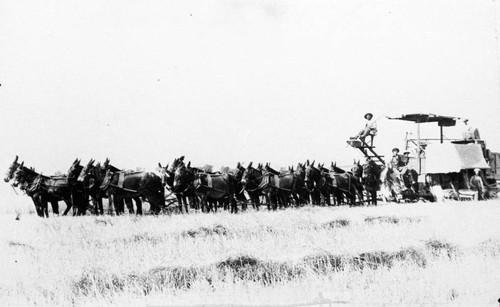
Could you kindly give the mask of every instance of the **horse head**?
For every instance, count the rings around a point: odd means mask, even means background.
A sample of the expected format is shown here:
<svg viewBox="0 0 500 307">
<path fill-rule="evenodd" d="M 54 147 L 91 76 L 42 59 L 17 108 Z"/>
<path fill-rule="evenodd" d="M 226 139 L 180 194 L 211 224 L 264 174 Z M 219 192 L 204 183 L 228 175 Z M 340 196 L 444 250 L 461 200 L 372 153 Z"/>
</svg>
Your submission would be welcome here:
<svg viewBox="0 0 500 307">
<path fill-rule="evenodd" d="M 73 183 L 78 180 L 83 168 L 84 167 L 80 165 L 81 160 L 77 159 L 75 159 L 75 160 L 70 167 L 68 171 L 67 181 L 70 183 Z"/>
<path fill-rule="evenodd" d="M 29 181 L 31 175 L 34 173 L 37 175 L 34 170 L 30 170 L 30 169 L 24 166 L 24 162 L 22 162 L 18 167 L 15 172 L 13 176 L 14 181 L 12 185 L 16 188 L 19 184 L 23 185 Z"/>
<path fill-rule="evenodd" d="M 171 163 L 169 171 L 170 170 L 171 172 L 175 172 L 175 170 L 179 167 L 184 164 L 184 156 L 179 157 L 181 158 L 175 158 L 173 162 Z M 168 168 L 168 165 L 167 166 Z"/>
<path fill-rule="evenodd" d="M 241 181 L 243 177 L 244 171 L 245 173 L 245 168 L 242 166 L 240 162 L 238 162 L 238 163 L 235 170 L 234 176 L 237 182 L 241 182 Z"/>
<path fill-rule="evenodd" d="M 182 164 L 176 168 L 174 172 L 174 176 L 172 188 L 173 191 L 181 192 L 183 190 L 187 190 L 190 184 L 193 182 L 194 178 L 194 173 L 192 169 L 190 169 L 190 164 L 189 162 L 187 166 L 183 164 Z"/>
<path fill-rule="evenodd" d="M 93 163 L 96 161 L 93 159 L 92 158 L 82 170 L 81 170 L 79 175 L 77 179 L 78 182 L 82 182 L 85 181 L 86 176 L 87 177 L 94 167 Z M 68 176 L 69 178 L 69 173 Z"/>
<path fill-rule="evenodd" d="M 303 180 L 305 180 L 305 168 L 303 164 L 299 163 L 298 164 L 294 173 L 295 175 L 299 177 Z"/>
<path fill-rule="evenodd" d="M 14 174 L 19 166 L 20 165 L 18 162 L 18 156 L 16 155 L 14 162 L 10 165 L 5 177 L 4 180 L 7 183 L 14 178 Z"/>
<path fill-rule="evenodd" d="M 363 170 L 359 160 L 357 161 L 358 162 L 354 161 L 354 165 L 351 169 L 351 173 L 353 174 L 356 179 L 361 180 L 362 176 L 362 174 Z"/>
<path fill-rule="evenodd" d="M 272 168 L 271 168 L 269 163 L 266 163 L 265 168 L 264 166 L 264 170 L 268 173 L 274 174 L 275 175 L 279 175 L 279 172 Z"/>
<path fill-rule="evenodd" d="M 309 163 L 309 160 L 307 160 L 305 170 L 305 176 L 304 180 L 306 184 L 307 189 L 311 190 L 314 189 L 315 184 L 317 184 L 321 178 L 321 174 L 320 170 L 315 167 L 314 166 L 314 161 L 311 163 Z"/>
<path fill-rule="evenodd" d="M 251 161 L 243 173 L 242 177 L 241 182 L 243 185 L 245 187 L 251 183 L 256 183 L 257 180 L 260 175 L 261 178 L 262 173 L 261 171 L 252 167 L 252 163 Z"/>
</svg>

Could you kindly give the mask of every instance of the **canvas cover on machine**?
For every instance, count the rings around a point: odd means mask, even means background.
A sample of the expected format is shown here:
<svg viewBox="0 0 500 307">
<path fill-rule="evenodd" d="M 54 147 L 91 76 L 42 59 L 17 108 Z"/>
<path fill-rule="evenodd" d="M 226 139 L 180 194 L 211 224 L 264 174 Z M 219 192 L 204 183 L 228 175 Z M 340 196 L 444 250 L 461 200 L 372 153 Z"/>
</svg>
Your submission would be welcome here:
<svg viewBox="0 0 500 307">
<path fill-rule="evenodd" d="M 459 172 L 464 169 L 473 169 L 477 168 L 484 169 L 489 169 L 490 167 L 484 159 L 481 146 L 477 144 L 460 144 L 444 143 L 442 144 L 429 144 L 426 149 L 426 168 L 425 173 L 433 174 L 440 173 L 444 173 Z"/>
</svg>

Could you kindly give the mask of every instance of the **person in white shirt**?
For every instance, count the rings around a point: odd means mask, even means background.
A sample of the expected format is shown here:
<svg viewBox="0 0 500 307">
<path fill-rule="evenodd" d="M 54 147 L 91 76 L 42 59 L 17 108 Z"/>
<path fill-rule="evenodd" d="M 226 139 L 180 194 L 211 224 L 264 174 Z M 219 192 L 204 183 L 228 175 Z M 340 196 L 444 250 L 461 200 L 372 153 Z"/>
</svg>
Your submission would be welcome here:
<svg viewBox="0 0 500 307">
<path fill-rule="evenodd" d="M 373 139 L 377 132 L 377 125 L 375 120 L 373 120 L 373 114 L 371 113 L 366 113 L 364 116 L 365 120 L 366 118 L 365 128 L 362 130 L 354 137 L 352 139 L 359 139 L 364 142 L 366 137 L 369 135 L 371 136 L 371 145 L 373 145 Z"/>
<path fill-rule="evenodd" d="M 465 126 L 464 125 L 463 138 L 466 140 L 472 140 L 476 139 L 476 140 L 480 139 L 479 131 L 471 125 L 468 124 L 468 119 L 466 119 L 463 121 Z"/>
</svg>

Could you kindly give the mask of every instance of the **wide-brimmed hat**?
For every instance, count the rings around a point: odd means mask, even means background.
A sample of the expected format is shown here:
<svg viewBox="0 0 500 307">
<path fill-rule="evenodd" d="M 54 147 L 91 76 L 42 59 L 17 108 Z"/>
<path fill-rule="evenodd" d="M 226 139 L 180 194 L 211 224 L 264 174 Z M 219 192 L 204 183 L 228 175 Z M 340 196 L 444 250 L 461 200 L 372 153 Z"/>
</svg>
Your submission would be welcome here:
<svg viewBox="0 0 500 307">
<path fill-rule="evenodd" d="M 403 154 L 409 153 L 407 154 L 411 153 L 411 152 L 407 150 L 408 151 L 404 151 Z"/>
<path fill-rule="evenodd" d="M 475 171 L 479 172 L 481 170 L 479 168 L 475 168 L 474 171 L 477 172 Z"/>
<path fill-rule="evenodd" d="M 393 147 L 392 152 L 397 151 L 399 154 L 400 150 L 398 148 L 394 148 Z"/>
<path fill-rule="evenodd" d="M 371 113 L 366 113 L 364 116 L 364 117 L 366 120 L 369 115 L 371 119 L 372 117 L 373 119 L 373 114 Z"/>
</svg>

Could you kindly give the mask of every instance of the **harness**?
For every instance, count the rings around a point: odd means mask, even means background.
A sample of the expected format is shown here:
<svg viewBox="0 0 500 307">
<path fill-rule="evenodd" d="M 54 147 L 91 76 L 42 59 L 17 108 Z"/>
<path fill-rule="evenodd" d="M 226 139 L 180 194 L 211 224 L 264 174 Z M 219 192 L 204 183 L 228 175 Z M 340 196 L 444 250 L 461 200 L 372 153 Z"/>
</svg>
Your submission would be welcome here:
<svg viewBox="0 0 500 307">
<path fill-rule="evenodd" d="M 108 170 L 106 175 L 101 184 L 100 189 L 102 190 L 106 190 L 110 187 L 109 186 L 128 192 L 140 194 L 144 191 L 135 190 L 123 187 L 125 176 L 133 174 L 140 173 L 141 172 L 120 171 L 115 173 L 109 170 Z M 117 184 L 113 184 L 111 183 L 112 179 L 115 174 L 118 174 L 118 182 Z"/>
<path fill-rule="evenodd" d="M 281 175 L 277 174 L 273 174 L 272 172 L 267 172 L 258 177 L 254 178 L 252 181 L 256 181 L 259 179 L 263 178 L 267 178 L 267 180 L 261 180 L 260 184 L 254 189 L 247 189 L 245 185 L 244 186 L 242 190 L 242 192 L 245 190 L 250 193 L 270 187 L 279 190 L 290 192 L 293 190 L 291 189 L 287 189 L 280 187 L 279 188 L 280 178 L 281 178 L 285 176 L 292 175 L 293 179 L 292 186 L 294 185 L 296 178 L 295 174 L 289 173 L 291 174 L 285 174 Z M 271 175 L 273 177 L 274 181 L 274 183 L 271 179 Z M 253 169 L 256 171 L 258 170 Z"/>
<path fill-rule="evenodd" d="M 334 176 L 341 176 L 344 174 L 345 174 L 348 180 L 348 188 L 347 190 L 339 187 L 337 186 L 330 185 L 330 187 L 335 188 L 344 192 L 352 195 L 354 193 L 351 191 L 352 187 L 352 178 L 354 178 L 354 176 L 351 172 L 339 173 L 334 172 L 333 175 Z M 332 173 L 327 173 L 330 174 Z"/>
<path fill-rule="evenodd" d="M 271 173 L 267 173 L 262 176 L 262 177 L 266 177 L 268 179 L 266 183 L 263 179 L 259 187 L 262 189 L 269 187 L 275 188 L 275 189 L 284 191 L 289 192 L 293 191 L 290 189 L 286 189 L 279 186 L 280 181 L 280 177 L 281 178 L 288 175 L 280 175 Z M 294 176 L 293 178 L 292 187 L 295 180 Z M 270 179 L 273 177 L 274 181 Z"/>
<path fill-rule="evenodd" d="M 224 174 L 218 174 L 214 175 L 207 173 L 203 173 L 207 179 L 207 185 L 205 185 L 201 184 L 201 178 L 197 179 L 200 181 L 200 185 L 197 187 L 195 187 L 195 189 L 199 189 L 201 187 L 208 188 L 208 189 L 222 193 L 227 193 L 227 191 L 222 190 L 214 188 L 213 185 L 213 183 L 212 176 L 217 178 L 220 177 L 224 176 Z"/>
</svg>

